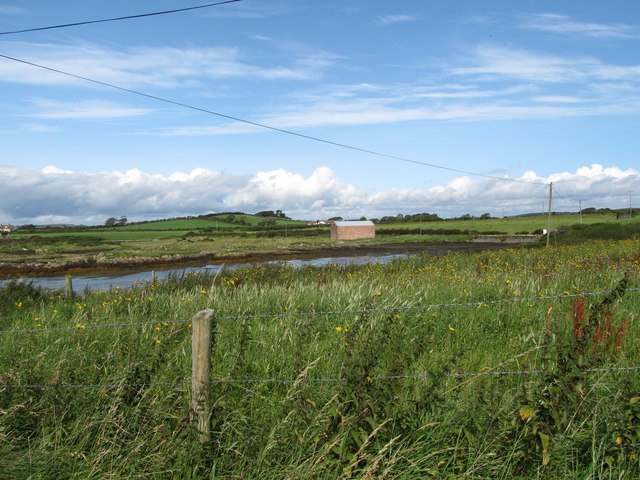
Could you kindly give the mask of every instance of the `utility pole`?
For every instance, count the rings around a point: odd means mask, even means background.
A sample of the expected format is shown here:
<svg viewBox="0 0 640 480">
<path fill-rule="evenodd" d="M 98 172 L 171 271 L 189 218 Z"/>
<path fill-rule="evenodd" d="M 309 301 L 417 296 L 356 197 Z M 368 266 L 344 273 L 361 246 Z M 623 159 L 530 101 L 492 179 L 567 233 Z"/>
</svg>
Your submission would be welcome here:
<svg viewBox="0 0 640 480">
<path fill-rule="evenodd" d="M 579 200 L 579 212 L 580 224 L 584 223 L 583 222 L 582 215 L 581 200 Z"/>
<path fill-rule="evenodd" d="M 550 182 L 549 189 L 549 198 L 548 219 L 548 225 L 547 232 L 546 245 L 548 248 L 550 240 L 551 219 L 552 197 L 552 182 Z"/>
</svg>

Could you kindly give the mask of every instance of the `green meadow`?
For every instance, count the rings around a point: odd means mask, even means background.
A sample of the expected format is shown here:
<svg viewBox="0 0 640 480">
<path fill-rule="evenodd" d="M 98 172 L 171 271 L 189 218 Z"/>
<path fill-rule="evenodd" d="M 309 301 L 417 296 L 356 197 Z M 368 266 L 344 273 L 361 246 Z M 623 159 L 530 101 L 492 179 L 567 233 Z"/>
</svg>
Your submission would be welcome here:
<svg viewBox="0 0 640 480">
<path fill-rule="evenodd" d="M 625 240 L 591 240 L 577 244 L 430 257 L 421 255 L 383 265 L 309 267 L 300 270 L 286 265 L 262 265 L 210 275 L 192 274 L 105 292 L 84 292 L 71 296 L 18 283 L 6 285 L 0 295 L 0 478 L 309 479 L 344 478 L 637 478 L 640 474 L 640 247 L 636 232 Z M 210 439 L 202 443 L 190 413 L 192 316 L 205 308 L 215 311 L 215 333 L 212 348 Z"/>
</svg>

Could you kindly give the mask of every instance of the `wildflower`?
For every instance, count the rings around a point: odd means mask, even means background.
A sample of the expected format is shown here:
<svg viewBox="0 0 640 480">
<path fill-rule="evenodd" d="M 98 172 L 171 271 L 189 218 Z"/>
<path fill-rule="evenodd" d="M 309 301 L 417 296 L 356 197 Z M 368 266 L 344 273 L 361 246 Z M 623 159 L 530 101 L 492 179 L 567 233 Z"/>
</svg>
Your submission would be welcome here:
<svg viewBox="0 0 640 480">
<path fill-rule="evenodd" d="M 155 344 L 157 345 L 161 344 L 161 340 L 157 338 L 154 341 Z"/>
<path fill-rule="evenodd" d="M 207 295 L 207 293 L 208 293 L 206 289 L 202 288 L 200 292 L 203 295 Z"/>
<path fill-rule="evenodd" d="M 525 422 L 531 418 L 535 415 L 535 410 L 533 407 L 524 405 L 520 408 L 518 413 L 521 419 L 521 420 Z"/>
<path fill-rule="evenodd" d="M 79 329 L 81 330 L 86 328 L 86 325 L 82 323 L 79 322 L 75 324 L 75 328 Z"/>
<path fill-rule="evenodd" d="M 449 323 L 448 329 L 451 334 L 454 335 L 456 334 L 456 330 L 455 327 L 454 327 L 450 324 Z"/>
<path fill-rule="evenodd" d="M 586 302 L 580 298 L 576 298 L 572 303 L 572 311 L 573 321 L 574 337 L 578 339 L 582 338 L 583 332 L 582 328 L 584 324 L 584 320 L 586 311 Z"/>
<path fill-rule="evenodd" d="M 627 331 L 628 327 L 628 320 L 624 319 L 621 324 L 616 334 L 614 343 L 614 347 L 617 351 L 618 350 L 622 348 L 623 341 Z"/>
<path fill-rule="evenodd" d="M 342 333 L 343 329 L 341 326 L 337 326 L 336 328 L 335 326 L 335 330 L 340 333 L 341 331 Z"/>
<path fill-rule="evenodd" d="M 23 305 L 23 303 L 21 302 L 16 302 L 15 305 L 17 309 L 21 309 Z"/>
</svg>

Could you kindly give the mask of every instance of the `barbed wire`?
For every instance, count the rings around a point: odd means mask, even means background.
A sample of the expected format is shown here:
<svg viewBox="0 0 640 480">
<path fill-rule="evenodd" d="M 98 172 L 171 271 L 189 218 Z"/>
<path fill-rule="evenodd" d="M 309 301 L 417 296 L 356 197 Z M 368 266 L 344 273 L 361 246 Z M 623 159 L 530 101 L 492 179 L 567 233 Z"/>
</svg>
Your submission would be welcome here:
<svg viewBox="0 0 640 480">
<path fill-rule="evenodd" d="M 79 389 L 91 389 L 148 388 L 162 386 L 182 386 L 189 385 L 192 381 L 191 377 L 187 377 L 165 382 L 151 382 L 129 383 L 118 382 L 106 383 L 82 384 L 59 383 L 39 384 L 0 384 L 0 389 L 54 389 L 58 388 Z M 289 385 L 303 382 L 314 383 L 343 383 L 350 380 L 344 377 L 258 378 L 253 379 L 249 378 L 218 377 L 210 380 L 210 384 L 278 384 Z M 457 378 L 463 378 L 489 376 L 543 375 L 546 371 L 542 369 L 535 369 L 531 370 L 489 370 L 478 372 L 443 372 L 444 377 Z M 384 375 L 367 377 L 363 378 L 369 383 L 387 381 L 410 380 L 426 380 L 437 375 L 432 373 L 422 373 L 411 375 Z M 590 373 L 628 372 L 626 373 L 640 372 L 640 365 L 624 367 L 609 367 L 585 369 L 582 371 Z"/>
<path fill-rule="evenodd" d="M 508 299 L 484 300 L 469 302 L 452 302 L 406 306 L 353 309 L 309 311 L 286 311 L 281 313 L 216 316 L 216 321 L 287 318 L 288 317 L 306 317 L 372 313 L 384 313 L 427 310 L 442 308 L 479 308 L 503 304 L 589 297 L 609 294 L 608 290 L 588 292 L 567 293 L 551 295 L 541 295 L 530 297 L 519 297 Z M 23 329 L 10 329 L 0 330 L 0 336 L 11 333 L 20 334 L 73 331 L 109 328 L 124 328 L 180 324 L 190 324 L 192 320 L 175 319 L 138 322 L 130 322 L 95 324 L 84 323 L 66 327 L 43 327 Z M 640 293 L 640 288 L 627 288 L 626 293 Z"/>
<path fill-rule="evenodd" d="M 386 313 L 403 311 L 422 310 L 427 310 L 439 308 L 467 308 L 472 307 L 477 308 L 494 305 L 532 301 L 536 301 L 585 297 L 608 294 L 610 291 L 596 291 L 594 292 L 567 293 L 552 295 L 542 295 L 534 297 L 521 297 L 510 299 L 486 300 L 469 302 L 429 304 L 410 306 L 382 307 L 378 308 L 360 309 L 329 310 L 305 312 L 286 312 L 275 314 L 261 314 L 215 317 L 219 320 L 239 320 L 255 318 L 273 318 L 293 316 L 317 316 L 368 313 Z M 629 288 L 625 292 L 640 293 L 640 288 Z"/>
<path fill-rule="evenodd" d="M 162 386 L 163 387 L 185 385 L 191 382 L 191 379 L 176 379 L 175 381 L 169 382 L 151 382 L 129 383 L 118 382 L 106 383 L 81 384 L 63 383 L 54 383 L 36 384 L 32 383 L 26 384 L 0 384 L 0 390 L 5 389 L 78 389 L 104 389 L 109 390 L 123 388 L 135 388 L 139 389 Z"/>
</svg>

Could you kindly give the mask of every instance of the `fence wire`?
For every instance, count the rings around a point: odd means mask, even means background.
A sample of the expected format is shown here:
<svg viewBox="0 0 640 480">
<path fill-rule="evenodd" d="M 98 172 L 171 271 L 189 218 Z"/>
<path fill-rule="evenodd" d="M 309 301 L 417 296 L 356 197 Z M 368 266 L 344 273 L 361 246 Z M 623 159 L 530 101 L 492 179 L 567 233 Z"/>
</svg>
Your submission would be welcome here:
<svg viewBox="0 0 640 480">
<path fill-rule="evenodd" d="M 134 388 L 141 389 L 156 387 L 179 386 L 190 386 L 192 381 L 191 377 L 185 378 L 177 378 L 172 381 L 161 382 L 126 383 L 120 382 L 85 384 L 58 383 L 40 384 L 0 384 L 0 390 L 5 389 L 108 389 Z M 314 384 L 331 383 L 343 383 L 349 380 L 344 377 L 334 377 L 260 378 L 253 379 L 245 378 L 217 377 L 210 380 L 211 385 L 220 384 L 277 384 L 288 385 L 306 382 Z M 546 371 L 539 369 L 533 370 L 489 370 L 478 372 L 447 372 L 442 375 L 446 377 L 455 378 L 463 378 L 489 376 L 543 375 Z M 364 379 L 369 383 L 408 380 L 426 380 L 436 375 L 429 373 L 410 375 L 371 376 Z M 584 372 L 593 373 L 603 373 L 620 372 L 633 373 L 640 372 L 640 365 L 634 366 L 584 369 Z"/>
<path fill-rule="evenodd" d="M 327 316 L 372 313 L 385 313 L 429 310 L 443 308 L 478 308 L 506 304 L 590 297 L 609 294 L 609 291 L 596 291 L 592 292 L 567 293 L 552 295 L 542 295 L 531 297 L 519 297 L 506 299 L 483 300 L 470 302 L 427 304 L 411 306 L 383 307 L 378 308 L 308 311 L 293 311 L 270 314 L 251 314 L 216 316 L 216 321 L 264 319 Z M 25 334 L 49 332 L 57 332 L 114 328 L 129 328 L 151 326 L 156 326 L 160 324 L 191 324 L 191 320 L 173 319 L 175 320 L 159 320 L 143 322 L 131 322 L 96 324 L 85 323 L 81 327 L 75 326 L 61 327 L 0 330 L 0 336 L 8 334 Z M 625 293 L 640 293 L 640 288 L 628 288 Z"/>
</svg>

